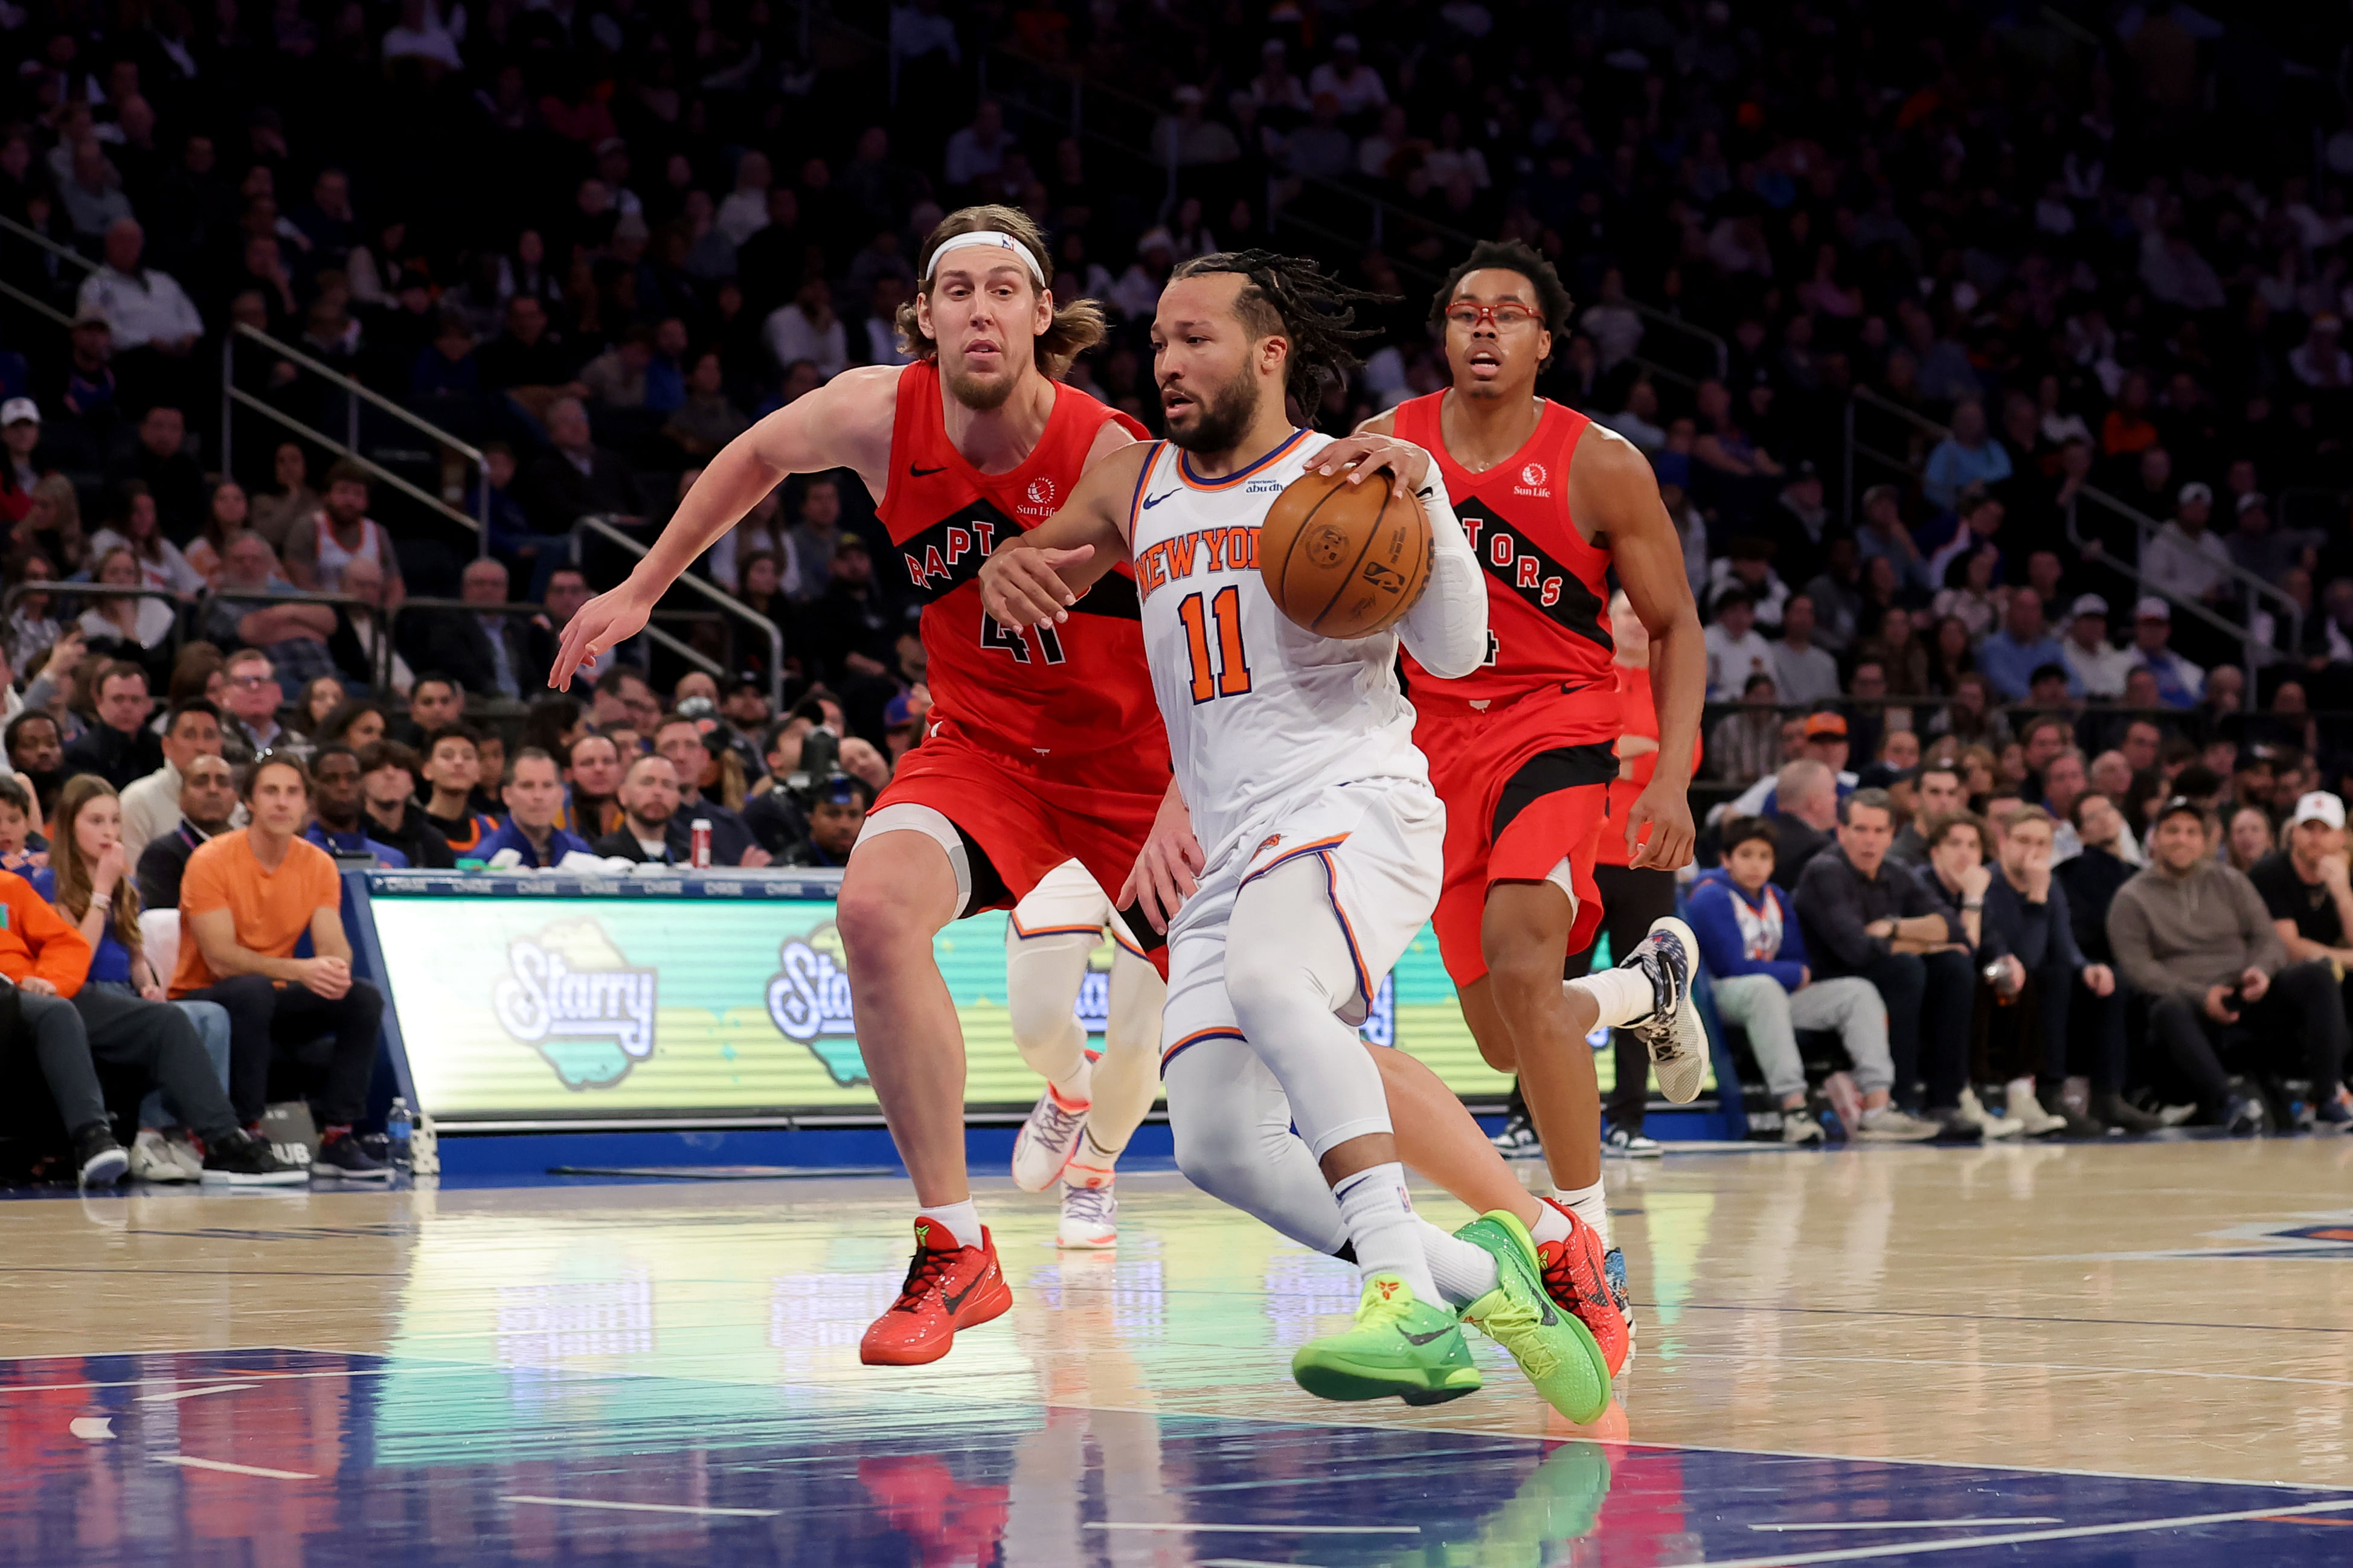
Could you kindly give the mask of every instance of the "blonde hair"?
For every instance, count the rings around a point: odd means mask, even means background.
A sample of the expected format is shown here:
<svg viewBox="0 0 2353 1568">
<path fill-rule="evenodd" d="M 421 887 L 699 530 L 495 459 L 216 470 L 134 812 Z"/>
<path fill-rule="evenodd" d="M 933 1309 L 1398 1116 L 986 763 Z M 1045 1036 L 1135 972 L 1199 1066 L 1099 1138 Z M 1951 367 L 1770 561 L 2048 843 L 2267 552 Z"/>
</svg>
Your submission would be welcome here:
<svg viewBox="0 0 2353 1568">
<path fill-rule="evenodd" d="M 1017 239 L 1047 279 L 1054 277 L 1054 267 L 1043 232 L 1025 212 L 1008 205 L 990 204 L 962 208 L 946 216 L 927 236 L 919 252 L 921 278 L 917 295 L 928 300 L 934 288 L 933 263 L 946 241 L 961 235 L 987 231 L 1003 232 Z M 1050 379 L 1060 381 L 1077 357 L 1102 342 L 1107 332 L 1104 316 L 1097 302 L 1084 299 L 1055 306 L 1048 329 L 1035 339 L 1035 357 L 1039 370 Z M 936 362 L 938 345 L 921 330 L 916 300 L 910 299 L 899 307 L 896 322 L 900 350 L 923 362 Z M 1038 291 L 1051 296 L 1050 288 Z"/>
</svg>

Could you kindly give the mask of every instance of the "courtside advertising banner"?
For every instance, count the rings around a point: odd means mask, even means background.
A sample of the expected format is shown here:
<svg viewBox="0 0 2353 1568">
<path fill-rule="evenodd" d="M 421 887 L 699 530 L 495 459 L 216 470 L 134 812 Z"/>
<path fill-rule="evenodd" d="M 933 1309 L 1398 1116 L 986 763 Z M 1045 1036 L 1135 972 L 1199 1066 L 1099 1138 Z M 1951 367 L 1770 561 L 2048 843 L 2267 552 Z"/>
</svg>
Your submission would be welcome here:
<svg viewBox="0 0 2353 1568">
<path fill-rule="evenodd" d="M 367 873 L 353 912 L 363 923 L 362 961 L 380 969 L 419 1108 L 442 1121 L 548 1121 L 879 1113 L 860 1041 L 828 882 L 806 877 L 717 874 L 611 879 Z M 999 910 L 955 922 L 938 934 L 934 949 L 963 1027 L 967 1054 L 967 1103 L 976 1109 L 1026 1109 L 1039 1089 L 1010 1038 L 1005 998 L 1008 916 Z M 1427 928 L 1382 984 L 1363 1033 L 1376 1044 L 1410 1049 L 1467 1099 L 1498 1100 L 1510 1085 L 1479 1058 Z M 1112 945 L 1103 942 L 1073 1005 L 1098 1049 L 1104 1021 Z"/>
</svg>

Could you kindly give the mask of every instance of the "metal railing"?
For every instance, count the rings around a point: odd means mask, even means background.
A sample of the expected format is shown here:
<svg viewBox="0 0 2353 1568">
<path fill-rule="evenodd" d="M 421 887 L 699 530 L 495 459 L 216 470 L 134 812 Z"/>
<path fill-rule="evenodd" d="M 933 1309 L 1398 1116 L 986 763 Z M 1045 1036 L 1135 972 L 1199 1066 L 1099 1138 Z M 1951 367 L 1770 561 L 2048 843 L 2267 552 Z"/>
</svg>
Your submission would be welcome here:
<svg viewBox="0 0 2353 1568">
<path fill-rule="evenodd" d="M 0 231 L 26 241 L 89 274 L 100 270 L 97 263 L 28 226 L 10 218 L 0 217 Z M 0 279 L 0 292 L 61 327 L 70 327 L 72 315 L 58 310 L 47 301 L 23 289 L 5 279 Z"/>
<path fill-rule="evenodd" d="M 543 605 L 514 602 L 486 605 L 461 599 L 411 596 L 388 615 L 388 620 L 396 623 L 400 616 L 411 614 L 469 614 L 512 618 L 535 618 L 545 621 L 552 631 L 554 624 Z M 724 679 L 730 672 L 725 667 L 676 637 L 649 625 L 646 634 L 717 679 Z M 541 692 L 544 685 L 544 670 L 519 668 L 512 670 L 523 701 Z M 699 616 L 681 616 L 678 619 L 705 619 Z M 480 693 L 494 699 L 499 693 Z"/>
<path fill-rule="evenodd" d="M 671 585 L 687 588 L 709 600 L 721 613 L 751 626 L 769 647 L 768 675 L 772 711 L 782 711 L 785 652 L 782 634 L 772 621 L 718 587 L 689 571 L 681 574 Z M 649 552 L 648 546 L 600 516 L 585 516 L 576 521 L 571 531 L 573 564 L 583 565 L 585 540 L 593 537 L 617 546 L 638 560 Z M 643 634 L 723 680 L 735 672 L 723 669 L 680 639 L 649 622 Z"/>
<path fill-rule="evenodd" d="M 331 608 L 345 605 L 370 615 L 374 635 L 368 651 L 371 673 L 387 670 L 392 614 L 377 603 L 348 594 L 299 590 L 290 594 L 281 590 L 227 588 L 212 588 L 196 597 L 192 605 L 193 618 L 200 626 L 207 605 L 215 603 L 248 604 L 259 607 L 313 605 Z"/>
<path fill-rule="evenodd" d="M 358 464 L 374 477 L 448 520 L 476 531 L 480 556 L 490 555 L 490 488 L 484 477 L 484 454 L 476 447 L 311 356 L 248 324 L 238 321 L 223 339 L 221 468 L 229 472 L 233 455 L 234 408 L 244 406 Z M 476 513 L 470 516 L 374 460 L 359 449 L 359 410 L 364 402 L 469 460 L 475 473 Z M 344 394 L 347 415 L 346 438 L 341 441 L 297 419 L 236 384 L 236 347 L 239 340 L 249 341 L 284 361 L 322 378 Z"/>
<path fill-rule="evenodd" d="M 148 586 L 67 582 L 56 579 L 29 579 L 10 585 L 0 595 L 0 624 L 12 617 L 19 605 L 29 597 L 44 595 L 51 600 L 51 609 L 62 634 L 79 631 L 78 609 L 69 616 L 54 613 L 60 609 L 73 610 L 70 601 L 92 598 L 160 599 L 172 606 L 174 618 L 168 643 L 174 655 L 185 639 L 186 614 L 190 602 L 174 591 Z"/>
</svg>

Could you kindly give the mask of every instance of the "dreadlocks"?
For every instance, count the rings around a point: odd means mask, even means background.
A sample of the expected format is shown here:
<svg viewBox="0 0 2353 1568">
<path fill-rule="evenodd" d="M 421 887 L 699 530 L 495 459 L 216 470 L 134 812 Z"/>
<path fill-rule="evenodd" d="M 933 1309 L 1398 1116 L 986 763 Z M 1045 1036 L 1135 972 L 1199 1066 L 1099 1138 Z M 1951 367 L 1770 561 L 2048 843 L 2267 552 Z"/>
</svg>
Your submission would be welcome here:
<svg viewBox="0 0 2353 1568">
<path fill-rule="evenodd" d="M 1236 314 L 1256 340 L 1279 335 L 1290 342 L 1285 390 L 1299 402 L 1305 422 L 1313 424 L 1327 383 L 1343 385 L 1361 363 L 1349 344 L 1378 331 L 1354 325 L 1356 304 L 1389 304 L 1393 298 L 1345 285 L 1313 259 L 1284 256 L 1261 249 L 1208 254 L 1187 261 L 1174 270 L 1173 279 L 1230 272 L 1247 279 L 1236 300 Z"/>
</svg>

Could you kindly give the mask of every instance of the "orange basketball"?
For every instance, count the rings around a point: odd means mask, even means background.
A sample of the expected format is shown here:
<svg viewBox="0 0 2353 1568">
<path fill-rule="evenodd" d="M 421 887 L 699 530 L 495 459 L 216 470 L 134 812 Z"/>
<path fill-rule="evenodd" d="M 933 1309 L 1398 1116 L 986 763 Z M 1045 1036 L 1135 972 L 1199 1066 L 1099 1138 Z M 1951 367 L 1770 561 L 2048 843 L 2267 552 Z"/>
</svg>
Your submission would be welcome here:
<svg viewBox="0 0 2353 1568">
<path fill-rule="evenodd" d="M 1351 485 L 1345 471 L 1325 477 L 1311 470 L 1292 482 L 1271 503 L 1259 535 L 1258 558 L 1265 584 L 1276 605 L 1294 623 L 1316 635 L 1343 639 L 1365 637 L 1391 627 L 1424 592 L 1432 568 L 1432 542 L 1429 521 L 1416 498 L 1396 499 L 1385 471 Z"/>
</svg>

